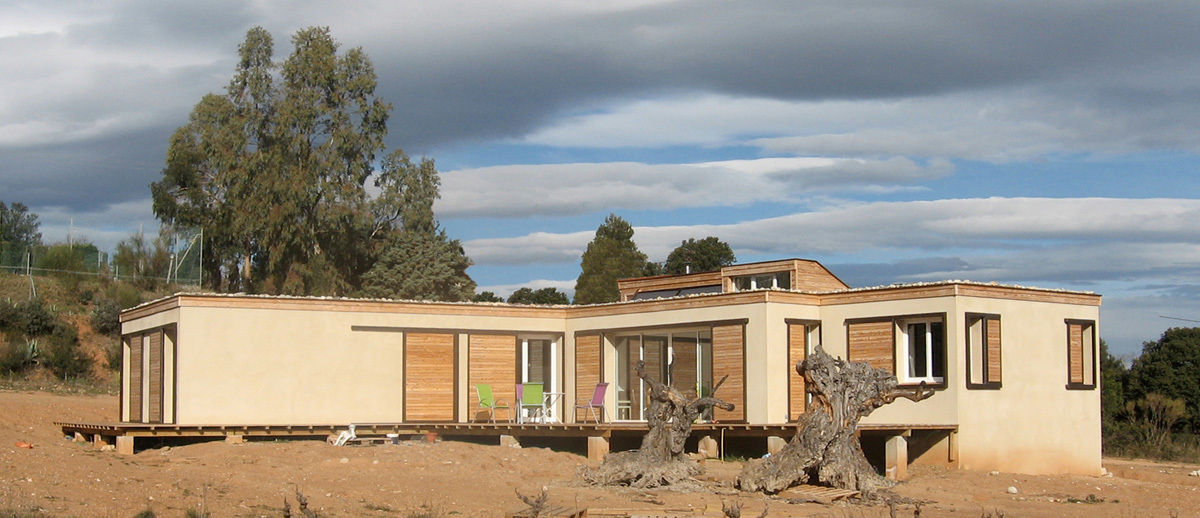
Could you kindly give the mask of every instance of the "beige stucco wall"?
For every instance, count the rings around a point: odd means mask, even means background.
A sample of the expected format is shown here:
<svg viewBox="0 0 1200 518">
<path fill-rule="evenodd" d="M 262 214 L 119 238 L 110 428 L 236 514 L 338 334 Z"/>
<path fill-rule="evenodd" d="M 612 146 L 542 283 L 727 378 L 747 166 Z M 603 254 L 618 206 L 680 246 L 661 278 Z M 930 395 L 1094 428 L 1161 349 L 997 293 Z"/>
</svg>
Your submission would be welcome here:
<svg viewBox="0 0 1200 518">
<path fill-rule="evenodd" d="M 966 312 L 1000 314 L 1001 320 L 1002 387 L 996 390 L 963 389 L 958 392 L 960 466 L 969 469 L 982 469 L 1035 474 L 1052 473 L 1099 474 L 1101 467 L 1100 389 L 1067 390 L 1067 331 L 1064 319 L 1097 320 L 1096 332 L 1099 337 L 1098 307 L 969 297 L 960 297 L 956 319 L 961 327 Z M 956 370 L 964 373 L 965 332 L 956 333 L 958 348 Z M 965 382 L 960 375 L 956 383 L 963 387 Z"/>
<path fill-rule="evenodd" d="M 342 424 L 354 422 L 400 422 L 403 390 L 403 329 L 498 330 L 502 329 L 562 333 L 562 319 L 464 316 L 460 315 L 405 315 L 378 313 L 238 308 L 182 307 L 180 313 L 177 384 L 177 415 L 179 424 Z M 459 375 L 457 406 L 462 417 L 471 395 L 465 386 L 466 375 Z M 460 349 L 459 370 L 465 374 L 466 355 Z M 459 349 L 466 346 L 465 337 L 460 337 Z"/>
</svg>

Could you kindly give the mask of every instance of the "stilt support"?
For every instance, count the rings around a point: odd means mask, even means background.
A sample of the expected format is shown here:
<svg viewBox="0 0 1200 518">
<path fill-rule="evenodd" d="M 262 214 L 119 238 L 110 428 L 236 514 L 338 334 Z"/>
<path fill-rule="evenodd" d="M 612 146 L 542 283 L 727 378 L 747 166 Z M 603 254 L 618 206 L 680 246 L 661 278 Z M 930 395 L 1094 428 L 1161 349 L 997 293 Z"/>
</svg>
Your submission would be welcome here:
<svg viewBox="0 0 1200 518">
<path fill-rule="evenodd" d="M 135 438 L 132 436 L 116 436 L 116 453 L 123 455 L 133 455 L 135 451 Z"/>
<path fill-rule="evenodd" d="M 509 435 L 499 435 L 499 444 L 503 446 L 518 448 L 522 447 L 520 443 L 516 437 Z"/>
<path fill-rule="evenodd" d="M 907 448 L 907 438 L 902 435 L 896 435 L 887 439 L 886 446 L 885 473 L 888 478 L 894 480 L 903 480 L 907 478 L 908 453 Z"/>
<path fill-rule="evenodd" d="M 241 444 L 245 442 L 244 436 L 240 434 L 230 434 L 225 436 L 225 442 L 228 444 Z"/>
<path fill-rule="evenodd" d="M 698 442 L 698 453 L 705 458 L 719 458 L 720 454 L 718 442 L 711 436 L 706 435 L 700 438 Z"/>
<path fill-rule="evenodd" d="M 609 452 L 610 447 L 608 437 L 592 436 L 588 438 L 588 460 L 591 461 L 602 462 Z"/>
<path fill-rule="evenodd" d="M 767 452 L 772 455 L 774 455 L 781 451 L 787 443 L 787 441 L 781 437 L 777 436 L 767 436 Z"/>
</svg>

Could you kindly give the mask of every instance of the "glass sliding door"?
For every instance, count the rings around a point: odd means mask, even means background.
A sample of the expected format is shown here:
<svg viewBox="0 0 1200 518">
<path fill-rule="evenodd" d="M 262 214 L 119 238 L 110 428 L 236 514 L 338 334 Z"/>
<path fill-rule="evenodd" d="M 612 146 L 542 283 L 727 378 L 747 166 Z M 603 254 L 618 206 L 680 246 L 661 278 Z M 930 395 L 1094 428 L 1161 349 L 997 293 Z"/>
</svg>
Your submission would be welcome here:
<svg viewBox="0 0 1200 518">
<path fill-rule="evenodd" d="M 710 328 L 696 329 L 625 335 L 615 338 L 617 366 L 616 380 L 618 420 L 645 420 L 645 411 L 649 404 L 648 387 L 636 374 L 637 361 L 643 361 L 648 375 L 669 385 L 692 397 L 712 395 L 712 334 Z M 703 419 L 712 418 L 706 415 Z"/>
<path fill-rule="evenodd" d="M 558 392 L 557 372 L 555 368 L 558 354 L 556 341 L 549 339 L 521 338 L 520 343 L 519 359 L 520 369 L 519 383 L 542 383 L 544 392 L 549 393 Z M 556 420 L 557 402 L 546 409 L 546 418 L 550 420 Z"/>
</svg>

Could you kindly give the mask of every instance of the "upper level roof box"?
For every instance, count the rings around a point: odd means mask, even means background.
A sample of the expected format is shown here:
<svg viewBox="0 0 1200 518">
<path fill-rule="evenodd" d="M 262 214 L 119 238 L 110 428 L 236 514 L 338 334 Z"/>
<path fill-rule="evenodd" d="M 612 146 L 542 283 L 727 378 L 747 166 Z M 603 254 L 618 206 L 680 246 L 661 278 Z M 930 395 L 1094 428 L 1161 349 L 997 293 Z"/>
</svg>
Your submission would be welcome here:
<svg viewBox="0 0 1200 518">
<path fill-rule="evenodd" d="M 814 292 L 842 290 L 849 287 L 818 262 L 804 259 L 788 259 L 782 260 L 727 266 L 718 271 L 678 275 L 669 275 L 624 279 L 617 281 L 622 301 L 671 296 L 668 292 L 689 290 L 687 294 L 704 293 L 722 293 L 760 289 L 779 289 Z"/>
</svg>

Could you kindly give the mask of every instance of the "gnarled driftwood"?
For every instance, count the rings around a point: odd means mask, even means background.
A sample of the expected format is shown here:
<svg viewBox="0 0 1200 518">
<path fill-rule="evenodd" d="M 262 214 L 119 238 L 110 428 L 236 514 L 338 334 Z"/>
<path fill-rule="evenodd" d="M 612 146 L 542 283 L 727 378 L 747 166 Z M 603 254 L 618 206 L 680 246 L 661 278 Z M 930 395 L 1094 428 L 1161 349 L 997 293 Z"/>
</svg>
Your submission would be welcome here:
<svg viewBox="0 0 1200 518">
<path fill-rule="evenodd" d="M 668 485 L 676 485 L 688 481 L 702 472 L 701 465 L 684 454 L 684 445 L 690 434 L 692 423 L 713 406 L 732 411 L 734 405 L 711 396 L 692 398 L 677 389 L 648 376 L 644 367 L 644 362 L 638 362 L 636 369 L 638 375 L 648 386 L 649 403 L 646 409 L 646 420 L 650 428 L 637 451 L 610 453 L 601 465 L 595 468 L 583 467 L 580 472 L 581 478 L 588 483 L 598 485 L 627 485 L 638 488 L 650 488 Z M 714 394 L 726 378 L 722 378 L 713 389 Z"/>
<path fill-rule="evenodd" d="M 813 482 L 839 488 L 857 490 L 868 496 L 880 489 L 891 487 L 893 482 L 877 474 L 865 458 L 855 432 L 859 420 L 878 408 L 901 397 L 916 401 L 924 399 L 933 394 L 923 383 L 917 387 L 900 387 L 895 376 L 865 363 L 849 362 L 831 357 L 818 345 L 814 352 L 796 366 L 797 372 L 805 378 L 807 391 L 813 395 L 812 402 L 797 424 L 797 433 L 781 451 L 765 459 L 754 460 L 747 464 L 738 478 L 738 487 L 743 490 L 776 493 L 796 484 Z"/>
</svg>

